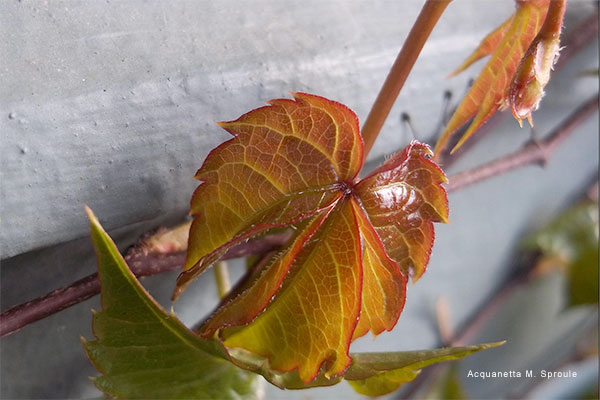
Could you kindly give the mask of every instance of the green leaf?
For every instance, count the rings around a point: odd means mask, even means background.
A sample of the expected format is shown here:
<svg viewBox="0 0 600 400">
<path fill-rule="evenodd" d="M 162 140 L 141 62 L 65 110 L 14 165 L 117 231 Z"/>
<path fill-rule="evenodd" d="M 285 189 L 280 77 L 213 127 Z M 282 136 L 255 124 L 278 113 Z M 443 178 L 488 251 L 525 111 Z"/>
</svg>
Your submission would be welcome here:
<svg viewBox="0 0 600 400">
<path fill-rule="evenodd" d="M 378 353 L 351 353 L 352 363 L 343 375 L 327 378 L 323 367 L 313 381 L 304 384 L 297 371 L 283 372 L 269 369 L 265 358 L 241 349 L 230 349 L 230 354 L 234 363 L 241 367 L 260 374 L 269 382 L 282 389 L 304 389 L 313 387 L 332 386 L 346 379 L 357 392 L 371 396 L 376 396 L 388 393 L 398 389 L 401 385 L 414 379 L 422 368 L 439 362 L 459 359 L 479 351 L 500 346 L 506 342 L 492 343 L 442 349 Z"/>
<path fill-rule="evenodd" d="M 256 375 L 238 368 L 226 359 L 226 354 L 220 345 L 214 341 L 202 341 L 173 315 L 166 312 L 150 297 L 130 271 L 115 245 L 91 211 L 87 209 L 91 224 L 91 234 L 98 261 L 98 271 L 101 283 L 102 311 L 93 313 L 93 329 L 97 340 L 89 341 L 82 339 L 84 348 L 91 361 L 103 376 L 94 379 L 95 385 L 102 391 L 113 396 L 131 398 L 205 398 L 224 399 L 255 398 L 259 383 Z"/>
<path fill-rule="evenodd" d="M 371 396 L 380 396 L 396 390 L 405 383 L 413 380 L 424 367 L 441 362 L 459 359 L 479 351 L 499 346 L 506 342 L 498 342 L 494 343 L 484 344 L 470 346 L 405 352 L 359 354 L 353 355 L 354 361 L 345 377 L 357 393 Z"/>
<path fill-rule="evenodd" d="M 393 370 L 379 374 L 365 380 L 355 381 L 349 381 L 349 383 L 357 393 L 373 397 L 384 395 L 392 392 L 396 390 L 404 384 L 411 381 L 417 377 L 420 371 L 407 368 L 403 368 L 401 369 Z"/>
<path fill-rule="evenodd" d="M 568 279 L 569 305 L 592 304 L 598 304 L 598 281 L 599 277 L 598 268 L 599 247 L 598 242 L 599 238 L 598 229 L 598 202 L 586 201 L 569 209 L 552 220 L 541 229 L 525 238 L 523 244 L 526 249 L 538 250 L 542 252 L 542 263 L 548 260 L 559 261 L 552 264 L 557 265 L 562 265 Z"/>
<path fill-rule="evenodd" d="M 598 304 L 599 296 L 599 273 L 598 266 L 599 252 L 597 244 L 595 249 L 590 249 L 586 252 L 582 253 L 570 266 L 568 274 L 569 282 L 569 304 L 572 306 L 587 304 Z"/>
</svg>

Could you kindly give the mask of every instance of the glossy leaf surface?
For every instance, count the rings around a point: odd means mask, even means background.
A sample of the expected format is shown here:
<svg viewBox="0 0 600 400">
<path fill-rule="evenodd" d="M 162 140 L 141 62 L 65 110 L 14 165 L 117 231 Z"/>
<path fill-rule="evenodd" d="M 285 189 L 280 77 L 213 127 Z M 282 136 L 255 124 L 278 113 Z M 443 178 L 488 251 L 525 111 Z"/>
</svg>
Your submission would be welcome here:
<svg viewBox="0 0 600 400">
<path fill-rule="evenodd" d="M 505 106 L 507 98 L 507 93 L 513 77 L 525 52 L 540 29 L 548 10 L 549 0 L 517 0 L 517 8 L 509 28 L 499 43 L 485 66 L 454 113 L 436 144 L 435 153 L 440 153 L 446 146 L 451 136 L 461 127 L 474 117 L 470 125 L 452 151 L 456 150 L 469 138 L 501 108 Z"/>
<path fill-rule="evenodd" d="M 203 325 L 201 336 L 206 339 L 213 337 L 216 331 L 221 328 L 248 324 L 264 309 L 281 286 L 283 280 L 287 274 L 292 263 L 308 239 L 314 235 L 316 230 L 320 227 L 331 210 L 330 209 L 310 219 L 310 222 L 299 225 L 296 235 L 289 243 L 287 248 L 283 249 L 281 257 L 271 257 L 265 265 L 258 265 L 248 277 L 240 282 L 239 286 L 233 289 L 220 306 Z"/>
<path fill-rule="evenodd" d="M 269 369 L 284 371 L 297 370 L 301 381 L 307 384 L 322 372 L 326 377 L 340 376 L 351 362 L 348 350 L 352 340 L 371 331 L 376 335 L 395 326 L 404 304 L 406 280 L 412 270 L 416 279 L 425 270 L 434 237 L 432 222 L 448 220 L 447 196 L 441 185 L 446 179 L 442 171 L 429 159 L 432 151 L 425 145 L 414 142 L 362 181 L 356 177 L 362 165 L 362 143 L 355 114 L 341 104 L 309 94 L 294 94 L 295 100 L 276 100 L 223 126 L 236 137 L 212 151 L 197 175 L 203 181 L 192 199 L 192 211 L 196 216 L 191 229 L 187 269 L 178 280 L 179 292 L 231 244 L 275 226 L 292 226 L 296 233 L 282 250 L 258 265 L 232 292 L 202 326 L 200 335 L 209 339 L 217 333 L 228 347 L 244 349 L 267 358 Z M 200 240 L 216 229 L 217 239 Z"/>
<path fill-rule="evenodd" d="M 225 359 L 216 357 L 219 352 L 226 358 L 224 351 L 214 344 L 200 340 L 173 315 L 168 314 L 148 295 L 128 268 L 113 242 L 102 228 L 94 215 L 89 211 L 92 238 L 98 260 L 98 271 L 101 284 L 102 311 L 93 314 L 94 341 L 83 340 L 84 349 L 92 362 L 103 376 L 94 379 L 95 385 L 105 393 L 122 398 L 199 398 L 222 399 L 257 398 L 258 381 L 256 375 L 238 368 Z"/>
<path fill-rule="evenodd" d="M 446 193 L 441 184 L 447 181 L 444 172 L 428 158 L 432 155 L 430 148 L 414 142 L 363 179 L 355 189 L 371 221 L 391 258 L 395 260 L 405 274 L 412 273 L 415 281 L 423 274 L 428 262 L 434 239 L 433 222 L 448 222 L 448 206 Z"/>
</svg>

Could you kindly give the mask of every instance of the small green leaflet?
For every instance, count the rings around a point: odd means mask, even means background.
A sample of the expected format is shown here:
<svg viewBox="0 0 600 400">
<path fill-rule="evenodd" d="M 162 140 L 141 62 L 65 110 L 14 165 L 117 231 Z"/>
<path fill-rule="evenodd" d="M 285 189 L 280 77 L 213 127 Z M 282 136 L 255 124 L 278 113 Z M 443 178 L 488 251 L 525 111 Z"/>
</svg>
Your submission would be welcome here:
<svg viewBox="0 0 600 400">
<path fill-rule="evenodd" d="M 102 311 L 93 314 L 93 330 L 97 340 L 91 341 L 82 340 L 84 348 L 93 365 L 104 375 L 94 379 L 95 385 L 104 392 L 114 396 L 128 398 L 150 398 L 173 399 L 177 398 L 244 399 L 257 398 L 258 376 L 238 368 L 225 359 L 216 357 L 220 350 L 215 343 L 201 340 L 173 315 L 165 312 L 142 287 L 127 266 L 114 243 L 103 229 L 94 214 L 88 209 L 91 226 L 91 234 L 98 261 L 98 271 L 101 283 Z"/>
<path fill-rule="evenodd" d="M 374 397 L 393 392 L 405 383 L 412 381 L 419 373 L 422 368 L 441 362 L 460 359 L 479 351 L 503 345 L 504 341 L 494 343 L 429 350 L 383 353 L 371 353 L 355 354 L 354 359 L 355 365 L 351 366 L 345 377 L 358 393 Z"/>
</svg>

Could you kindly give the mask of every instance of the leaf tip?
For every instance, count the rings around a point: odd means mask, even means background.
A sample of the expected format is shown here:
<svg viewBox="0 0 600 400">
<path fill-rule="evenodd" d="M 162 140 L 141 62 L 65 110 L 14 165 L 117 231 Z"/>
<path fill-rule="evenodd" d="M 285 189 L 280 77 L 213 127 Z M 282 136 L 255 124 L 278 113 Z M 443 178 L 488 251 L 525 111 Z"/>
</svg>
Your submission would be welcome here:
<svg viewBox="0 0 600 400">
<path fill-rule="evenodd" d="M 475 132 L 478 128 L 479 128 L 480 124 L 476 125 L 472 123 L 467 130 L 456 144 L 452 149 L 450 152 L 451 155 L 455 153 Z"/>
<path fill-rule="evenodd" d="M 449 215 L 447 214 L 441 214 L 440 217 L 441 217 L 441 221 L 439 222 L 450 225 Z"/>
<path fill-rule="evenodd" d="M 234 137 L 237 137 L 238 135 L 234 129 L 231 128 L 236 125 L 234 124 L 240 120 L 238 119 L 239 120 L 227 121 L 215 121 L 215 124 L 221 128 L 225 130 Z M 197 171 L 200 172 L 200 171 L 201 170 Z"/>
<path fill-rule="evenodd" d="M 89 206 L 85 205 L 84 204 L 84 209 L 88 217 L 88 218 L 92 224 L 99 225 L 99 222 L 97 218 Z"/>
<path fill-rule="evenodd" d="M 328 101 L 333 101 L 331 100 L 325 99 L 320 96 L 315 95 L 302 92 L 288 92 L 290 96 L 292 96 L 296 101 L 301 100 L 306 100 L 312 98 L 321 98 Z"/>
<path fill-rule="evenodd" d="M 517 121 L 518 123 L 520 128 L 524 128 L 523 127 L 522 119 L 516 115 L 514 111 L 513 110 L 513 115 Z"/>
<path fill-rule="evenodd" d="M 468 67 L 463 65 L 465 64 L 463 64 L 445 77 L 445 79 L 450 79 L 456 76 L 462 72 Z"/>
<path fill-rule="evenodd" d="M 180 296 L 188 287 L 203 271 L 211 265 L 203 264 L 202 259 L 195 264 L 181 272 L 177 278 L 176 283 L 176 287 L 171 297 L 171 301 L 176 301 Z"/>
<path fill-rule="evenodd" d="M 531 128 L 535 128 L 534 127 L 532 116 L 531 113 L 527 115 L 527 119 L 529 124 Z"/>
<path fill-rule="evenodd" d="M 183 287 L 179 286 L 179 283 L 174 290 L 170 300 L 173 302 L 177 301 L 181 294 L 183 293 L 184 289 Z"/>
</svg>

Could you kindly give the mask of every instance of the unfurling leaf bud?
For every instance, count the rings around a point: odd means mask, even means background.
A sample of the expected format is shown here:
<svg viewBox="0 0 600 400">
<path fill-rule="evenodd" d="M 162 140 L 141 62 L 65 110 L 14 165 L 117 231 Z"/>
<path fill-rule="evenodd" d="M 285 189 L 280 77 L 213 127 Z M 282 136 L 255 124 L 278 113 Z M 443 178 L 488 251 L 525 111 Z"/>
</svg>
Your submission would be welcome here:
<svg viewBox="0 0 600 400">
<path fill-rule="evenodd" d="M 507 101 L 513 115 L 522 127 L 522 119 L 526 118 L 533 127 L 531 113 L 538 109 L 540 101 L 544 95 L 544 89 L 550 78 L 550 73 L 559 55 L 560 47 L 560 33 L 566 5 L 566 0 L 556 0 L 551 2 L 545 22 L 540 31 L 527 50 L 514 76 L 507 94 Z"/>
<path fill-rule="evenodd" d="M 538 37 L 529 48 L 525 56 L 522 60 L 510 86 L 508 94 L 508 101 L 513 115 L 518 121 L 521 126 L 522 124 L 521 119 L 527 118 L 532 126 L 531 116 L 531 112 L 536 111 L 544 94 L 544 89 L 548 82 L 550 77 L 550 72 L 559 54 L 560 46 L 558 37 L 548 40 Z"/>
</svg>

